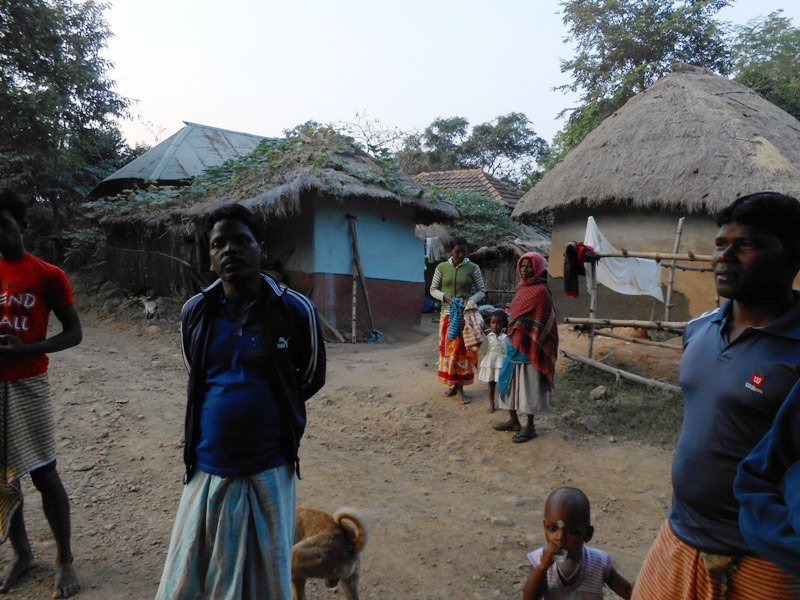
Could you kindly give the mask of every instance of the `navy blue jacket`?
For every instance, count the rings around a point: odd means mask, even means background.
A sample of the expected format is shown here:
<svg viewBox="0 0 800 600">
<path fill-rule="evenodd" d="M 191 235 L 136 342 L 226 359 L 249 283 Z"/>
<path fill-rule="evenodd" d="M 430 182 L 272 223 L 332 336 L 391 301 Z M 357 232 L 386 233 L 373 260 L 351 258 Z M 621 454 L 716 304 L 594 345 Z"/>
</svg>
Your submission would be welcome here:
<svg viewBox="0 0 800 600">
<path fill-rule="evenodd" d="M 264 319 L 264 328 L 268 352 L 264 367 L 267 376 L 274 384 L 286 418 L 287 446 L 284 450 L 285 458 L 299 472 L 298 448 L 306 423 L 305 402 L 325 384 L 326 360 L 323 333 L 315 306 L 307 297 L 279 284 L 267 275 L 262 275 L 262 300 L 257 309 Z M 195 450 L 199 441 L 200 406 L 203 400 L 206 374 L 206 358 L 213 322 L 220 308 L 223 291 L 221 280 L 217 280 L 199 294 L 188 300 L 181 311 L 181 337 L 184 359 L 189 375 L 184 444 L 184 460 L 186 467 L 185 484 L 191 478 L 195 465 Z"/>
<path fill-rule="evenodd" d="M 794 387 L 779 412 L 769 432 L 740 465 L 735 483 L 736 497 L 740 503 L 739 523 L 743 535 L 754 551 L 796 576 L 800 576 L 800 382 Z"/>
</svg>

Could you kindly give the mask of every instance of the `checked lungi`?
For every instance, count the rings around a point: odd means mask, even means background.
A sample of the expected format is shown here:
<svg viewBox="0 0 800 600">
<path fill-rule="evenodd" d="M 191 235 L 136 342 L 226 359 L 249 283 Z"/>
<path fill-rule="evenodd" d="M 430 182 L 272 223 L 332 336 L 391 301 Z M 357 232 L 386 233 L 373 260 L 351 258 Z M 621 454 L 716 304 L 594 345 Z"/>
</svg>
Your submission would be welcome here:
<svg viewBox="0 0 800 600">
<path fill-rule="evenodd" d="M 22 503 L 21 477 L 55 461 L 55 425 L 47 373 L 35 377 L 0 383 L 0 543 L 6 540 L 13 515 Z"/>
<path fill-rule="evenodd" d="M 669 524 L 665 522 L 644 562 L 633 591 L 632 600 L 795 600 L 800 598 L 800 582 L 771 562 L 755 557 L 742 557 L 737 559 L 703 553 L 684 543 L 676 537 Z"/>
<path fill-rule="evenodd" d="M 172 533 L 170 545 L 156 600 L 291 600 L 291 560 L 295 521 L 295 482 L 293 468 L 281 466 L 251 476 L 225 477 L 196 472 L 184 489 Z"/>
</svg>

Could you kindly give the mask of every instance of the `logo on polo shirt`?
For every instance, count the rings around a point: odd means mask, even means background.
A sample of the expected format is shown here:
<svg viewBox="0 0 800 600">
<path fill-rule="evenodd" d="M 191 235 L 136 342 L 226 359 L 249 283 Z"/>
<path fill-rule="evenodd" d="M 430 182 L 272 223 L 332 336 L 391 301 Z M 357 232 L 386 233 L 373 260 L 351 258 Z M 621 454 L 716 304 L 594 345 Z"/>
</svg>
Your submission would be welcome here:
<svg viewBox="0 0 800 600">
<path fill-rule="evenodd" d="M 761 389 L 764 383 L 765 379 L 762 375 L 755 373 L 754 372 L 749 381 L 744 385 L 749 389 L 760 394 L 763 394 L 763 390 Z"/>
<path fill-rule="evenodd" d="M 277 345 L 277 349 L 288 349 L 289 344 L 288 343 L 288 338 L 280 337 L 279 336 Z"/>
</svg>

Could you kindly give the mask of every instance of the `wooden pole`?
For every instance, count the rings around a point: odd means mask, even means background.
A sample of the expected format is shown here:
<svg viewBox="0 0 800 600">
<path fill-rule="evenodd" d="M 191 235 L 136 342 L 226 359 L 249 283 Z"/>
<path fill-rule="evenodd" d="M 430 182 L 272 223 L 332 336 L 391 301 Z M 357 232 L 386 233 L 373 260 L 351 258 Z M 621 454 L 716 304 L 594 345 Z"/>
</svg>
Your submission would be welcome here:
<svg viewBox="0 0 800 600">
<path fill-rule="evenodd" d="M 560 354 L 572 360 L 612 374 L 619 378 L 625 379 L 636 383 L 661 388 L 676 393 L 681 393 L 680 387 L 653 379 L 644 377 L 613 367 L 609 366 L 597 361 L 577 355 L 567 351 L 562 350 Z"/>
<path fill-rule="evenodd" d="M 605 337 L 643 345 L 665 348 L 673 350 L 682 351 L 682 347 L 662 342 L 653 341 L 648 339 L 644 339 L 627 336 L 601 331 L 595 331 L 594 335 L 597 336 Z"/>
<path fill-rule="evenodd" d="M 596 262 L 592 262 L 590 265 L 590 305 L 589 314 L 590 320 L 596 320 L 597 316 L 597 281 Z M 593 355 L 594 337 L 594 328 L 591 324 L 589 327 L 589 336 L 588 341 L 587 356 L 591 359 Z"/>
<path fill-rule="evenodd" d="M 357 275 L 355 259 L 353 261 L 352 292 L 352 309 L 351 332 L 351 343 L 356 344 L 357 342 Z"/>
<path fill-rule="evenodd" d="M 370 301 L 368 291 L 366 278 L 364 274 L 359 252 L 357 236 L 355 225 L 355 221 L 357 218 L 351 215 L 347 215 L 352 241 L 352 246 L 356 271 L 360 280 L 363 295 L 367 312 L 369 332 L 370 337 L 375 331 Z"/>
<path fill-rule="evenodd" d="M 618 252 L 600 253 L 593 254 L 596 259 L 609 258 L 641 258 L 659 261 L 670 260 L 678 260 L 707 262 L 711 261 L 711 255 L 697 255 L 690 251 L 684 254 L 672 253 L 646 252 L 641 252 L 629 251 L 624 248 Z"/>
<path fill-rule="evenodd" d="M 564 322 L 569 324 L 591 326 L 603 328 L 624 327 L 640 328 L 661 330 L 668 329 L 682 330 L 686 327 L 686 322 L 669 321 L 671 322 L 661 321 L 620 320 L 612 319 L 593 319 L 566 317 Z"/>
<path fill-rule="evenodd" d="M 326 327 L 335 337 L 339 342 L 343 343 L 347 342 L 340 332 L 326 320 L 320 312 L 318 315 L 324 327 Z"/>
<path fill-rule="evenodd" d="M 675 263 L 674 268 L 685 271 L 702 272 L 712 272 L 714 268 L 710 267 L 700 267 L 696 266 L 684 265 L 679 263 Z M 672 264 L 658 263 L 664 268 L 670 269 L 674 266 Z"/>
<path fill-rule="evenodd" d="M 665 306 L 664 320 L 669 322 L 671 307 L 672 309 L 672 297 L 675 275 L 675 268 L 677 261 L 673 259 L 670 264 L 666 293 Z M 681 217 L 678 222 L 675 241 L 673 249 L 673 253 L 677 255 L 680 245 L 685 217 Z"/>
</svg>

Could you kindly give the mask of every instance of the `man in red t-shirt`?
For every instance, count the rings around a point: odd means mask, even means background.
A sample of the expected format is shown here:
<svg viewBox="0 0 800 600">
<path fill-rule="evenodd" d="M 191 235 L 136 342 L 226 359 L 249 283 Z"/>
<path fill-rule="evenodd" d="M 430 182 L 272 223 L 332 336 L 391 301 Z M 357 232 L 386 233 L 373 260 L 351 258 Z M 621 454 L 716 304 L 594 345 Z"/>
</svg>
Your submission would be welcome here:
<svg viewBox="0 0 800 600">
<path fill-rule="evenodd" d="M 55 446 L 55 425 L 47 378 L 48 354 L 75 346 L 81 342 L 82 332 L 69 281 L 63 271 L 26 252 L 22 234 L 26 227 L 26 205 L 15 192 L 3 188 L 0 192 L 0 338 L 0 542 L 9 537 L 15 556 L 0 577 L 0 593 L 8 592 L 18 579 L 35 564 L 24 523 L 20 479 L 28 473 L 41 494 L 44 511 L 54 536 L 57 548 L 54 598 L 67 598 L 78 592 L 79 587 L 70 546 L 70 511 L 68 497 L 56 469 Z M 62 324 L 62 332 L 47 339 L 48 318 L 51 310 Z"/>
</svg>

